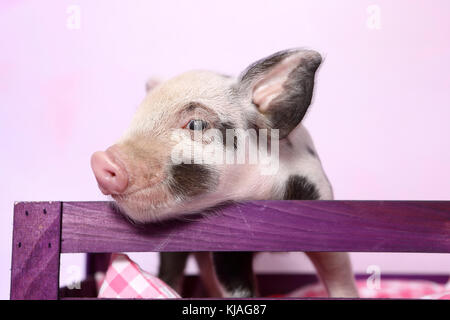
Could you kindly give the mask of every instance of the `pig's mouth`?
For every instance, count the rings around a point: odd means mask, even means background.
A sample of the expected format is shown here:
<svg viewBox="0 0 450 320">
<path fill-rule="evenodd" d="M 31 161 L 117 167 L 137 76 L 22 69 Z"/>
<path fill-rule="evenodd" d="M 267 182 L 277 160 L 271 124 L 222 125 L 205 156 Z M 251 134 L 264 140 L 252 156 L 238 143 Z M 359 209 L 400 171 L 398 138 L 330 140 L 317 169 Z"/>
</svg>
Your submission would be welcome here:
<svg viewBox="0 0 450 320">
<path fill-rule="evenodd" d="M 217 206 L 222 202 L 229 202 L 227 201 L 219 201 L 215 197 L 201 196 L 200 198 L 196 197 L 180 198 L 161 188 L 150 188 L 139 189 L 131 193 L 119 195 L 111 195 L 115 202 L 121 214 L 135 224 L 141 224 L 146 223 L 159 222 L 175 218 L 179 218 L 183 217 L 187 214 L 199 213 L 208 208 L 212 208 Z"/>
<path fill-rule="evenodd" d="M 138 203 L 140 202 L 159 207 L 168 202 L 168 197 L 164 197 L 162 193 L 155 194 L 150 188 L 144 188 L 146 189 L 141 189 L 128 194 L 123 194 L 111 195 L 113 199 L 117 202 L 122 203 L 131 202 Z"/>
</svg>

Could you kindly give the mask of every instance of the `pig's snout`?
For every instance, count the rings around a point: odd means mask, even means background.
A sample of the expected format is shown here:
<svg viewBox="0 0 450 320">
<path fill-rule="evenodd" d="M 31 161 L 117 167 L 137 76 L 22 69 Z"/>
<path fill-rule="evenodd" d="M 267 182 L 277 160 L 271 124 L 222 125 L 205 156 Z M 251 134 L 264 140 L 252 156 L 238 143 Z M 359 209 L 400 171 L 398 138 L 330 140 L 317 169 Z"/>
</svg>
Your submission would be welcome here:
<svg viewBox="0 0 450 320">
<path fill-rule="evenodd" d="M 109 151 L 104 152 L 102 151 L 98 151 L 93 154 L 91 158 L 91 166 L 100 189 L 103 194 L 108 195 L 120 194 L 124 192 L 127 188 L 128 184 L 128 174 L 126 170 L 121 163 L 114 158 Z"/>
</svg>

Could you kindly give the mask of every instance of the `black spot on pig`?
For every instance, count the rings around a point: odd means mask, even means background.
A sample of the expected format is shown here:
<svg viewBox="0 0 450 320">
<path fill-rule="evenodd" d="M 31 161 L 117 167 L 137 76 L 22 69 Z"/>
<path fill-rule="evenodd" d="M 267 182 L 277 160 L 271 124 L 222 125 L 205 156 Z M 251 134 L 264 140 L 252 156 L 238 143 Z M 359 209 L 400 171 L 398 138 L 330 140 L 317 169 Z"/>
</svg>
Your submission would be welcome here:
<svg viewBox="0 0 450 320">
<path fill-rule="evenodd" d="M 216 128 L 221 132 L 223 144 L 226 148 L 228 140 L 227 139 L 227 130 L 232 130 L 236 129 L 236 125 L 233 122 L 229 121 L 222 121 L 216 124 Z M 232 133 L 233 140 L 234 138 L 233 144 L 235 151 L 237 148 L 237 140 L 233 132 L 230 132 L 231 135 Z"/>
<path fill-rule="evenodd" d="M 171 167 L 171 178 L 169 184 L 170 189 L 173 194 L 182 198 L 196 196 L 208 192 L 214 191 L 218 184 L 219 180 L 218 174 L 214 169 L 209 166 L 201 164 L 179 164 Z"/>
<path fill-rule="evenodd" d="M 318 200 L 320 197 L 315 185 L 311 183 L 308 179 L 302 176 L 296 175 L 291 175 L 288 179 L 285 190 L 283 200 Z"/>
</svg>

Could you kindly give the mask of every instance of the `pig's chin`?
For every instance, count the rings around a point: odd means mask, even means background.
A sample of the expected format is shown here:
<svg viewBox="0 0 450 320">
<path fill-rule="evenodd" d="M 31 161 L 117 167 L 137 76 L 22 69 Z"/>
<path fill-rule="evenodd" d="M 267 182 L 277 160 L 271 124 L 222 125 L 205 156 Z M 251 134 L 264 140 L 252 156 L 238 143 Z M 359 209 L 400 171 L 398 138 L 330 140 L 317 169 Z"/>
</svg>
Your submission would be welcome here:
<svg viewBox="0 0 450 320">
<path fill-rule="evenodd" d="M 214 196 L 209 196 L 205 194 L 200 197 L 184 198 L 183 199 L 172 196 L 170 192 L 164 191 L 157 191 L 150 189 L 126 195 L 112 195 L 112 196 L 120 210 L 128 219 L 135 223 L 146 223 L 159 222 L 175 218 L 180 218 L 187 214 L 198 213 L 226 202 Z"/>
<path fill-rule="evenodd" d="M 139 223 L 146 223 L 160 221 L 167 219 L 170 217 L 171 208 L 175 206 L 175 200 L 169 196 L 167 192 L 148 189 L 145 189 L 134 193 L 121 195 L 112 195 L 113 200 L 114 199 L 122 214 L 134 222 Z"/>
</svg>

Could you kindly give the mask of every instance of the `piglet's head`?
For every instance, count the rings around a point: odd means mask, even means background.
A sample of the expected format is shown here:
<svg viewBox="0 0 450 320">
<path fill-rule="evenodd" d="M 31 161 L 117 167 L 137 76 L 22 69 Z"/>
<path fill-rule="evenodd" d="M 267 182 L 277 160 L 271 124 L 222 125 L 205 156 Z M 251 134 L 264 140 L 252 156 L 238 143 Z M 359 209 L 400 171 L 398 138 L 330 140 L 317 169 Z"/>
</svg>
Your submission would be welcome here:
<svg viewBox="0 0 450 320">
<path fill-rule="evenodd" d="M 258 179 L 257 164 L 237 164 L 216 160 L 225 158 L 226 152 L 237 147 L 236 142 L 243 133 L 237 133 L 231 144 L 226 130 L 243 131 L 265 129 L 278 129 L 277 138 L 284 139 L 298 125 L 304 116 L 311 101 L 315 72 L 321 62 L 321 56 L 316 51 L 295 49 L 280 52 L 252 64 L 237 78 L 205 71 L 191 71 L 163 83 L 150 83 L 147 87 L 147 95 L 139 107 L 129 128 L 118 142 L 107 149 L 92 154 L 91 165 L 100 189 L 105 195 L 111 195 L 123 212 L 132 219 L 139 222 L 161 220 L 183 213 L 199 211 L 229 200 L 270 198 L 271 184 L 277 177 Z M 197 152 L 206 146 L 213 147 L 214 152 Z M 255 139 L 249 139 L 246 145 L 260 146 Z"/>
</svg>

